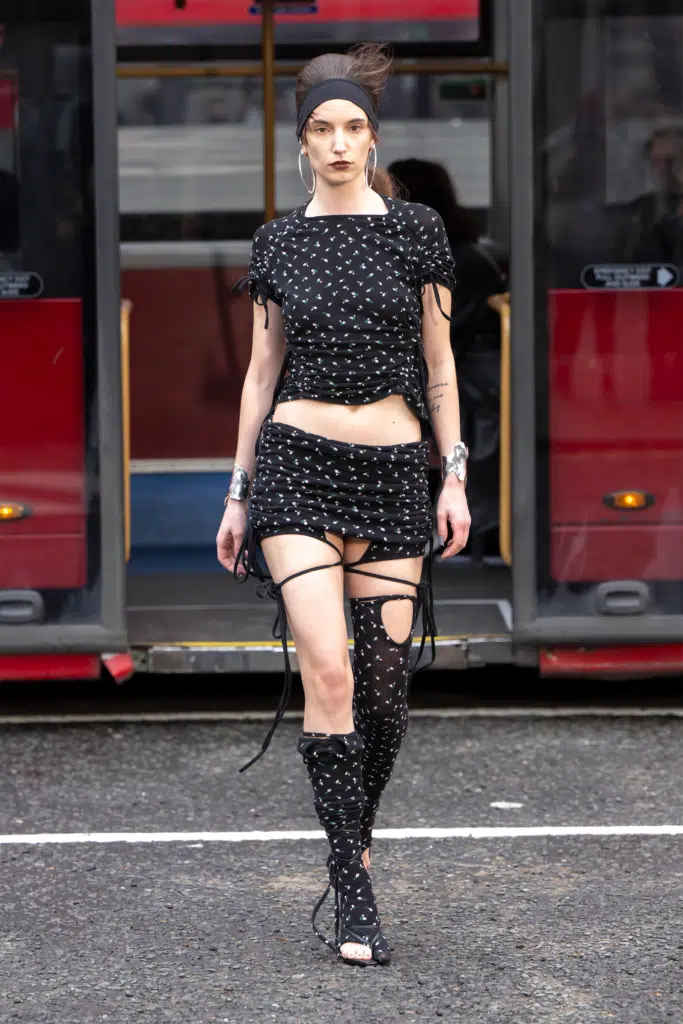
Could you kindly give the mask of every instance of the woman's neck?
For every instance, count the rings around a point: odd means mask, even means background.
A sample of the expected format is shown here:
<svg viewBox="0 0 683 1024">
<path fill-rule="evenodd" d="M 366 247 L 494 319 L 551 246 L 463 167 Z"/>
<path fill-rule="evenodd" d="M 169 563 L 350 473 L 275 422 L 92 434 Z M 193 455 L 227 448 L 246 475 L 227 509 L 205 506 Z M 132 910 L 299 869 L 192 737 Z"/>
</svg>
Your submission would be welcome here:
<svg viewBox="0 0 683 1024">
<path fill-rule="evenodd" d="M 319 180 L 316 190 L 307 207 L 307 215 L 311 216 L 330 215 L 369 214 L 382 214 L 387 212 L 386 204 L 380 195 L 364 185 L 357 186 L 355 182 L 336 187 L 331 186 Z"/>
</svg>

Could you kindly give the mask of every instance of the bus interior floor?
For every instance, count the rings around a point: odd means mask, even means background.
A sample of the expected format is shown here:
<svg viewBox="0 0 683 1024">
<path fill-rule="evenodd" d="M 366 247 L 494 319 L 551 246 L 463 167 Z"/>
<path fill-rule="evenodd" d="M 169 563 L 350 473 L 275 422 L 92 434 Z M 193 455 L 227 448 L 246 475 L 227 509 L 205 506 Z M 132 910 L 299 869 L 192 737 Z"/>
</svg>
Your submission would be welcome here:
<svg viewBox="0 0 683 1024">
<path fill-rule="evenodd" d="M 173 556 L 164 555 L 163 561 L 152 554 L 134 555 L 129 567 L 127 608 L 129 637 L 132 645 L 191 643 L 229 644 L 271 642 L 275 607 L 273 602 L 257 597 L 253 582 L 237 583 L 209 554 L 179 551 Z M 503 563 L 490 560 L 477 564 L 464 557 L 445 561 L 436 556 L 433 562 L 434 599 L 438 636 L 443 637 L 509 637 L 511 622 L 511 582 L 509 570 Z M 347 612 L 350 637 L 351 627 Z"/>
</svg>

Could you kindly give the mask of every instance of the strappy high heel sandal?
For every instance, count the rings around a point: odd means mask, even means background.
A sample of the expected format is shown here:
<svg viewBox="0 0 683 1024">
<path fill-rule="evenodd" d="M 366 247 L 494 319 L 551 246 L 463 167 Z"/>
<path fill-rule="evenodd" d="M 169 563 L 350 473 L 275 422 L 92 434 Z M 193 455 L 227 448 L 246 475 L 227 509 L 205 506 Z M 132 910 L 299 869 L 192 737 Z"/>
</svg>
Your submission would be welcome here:
<svg viewBox="0 0 683 1024">
<path fill-rule="evenodd" d="M 311 920 L 313 930 L 318 939 L 334 951 L 343 962 L 360 966 L 389 965 L 391 961 L 390 947 L 378 921 L 373 924 L 365 924 L 355 921 L 354 917 L 364 916 L 356 904 L 348 913 L 348 901 L 352 898 L 348 882 L 339 877 L 356 870 L 356 874 L 367 872 L 362 863 L 362 853 L 358 852 L 349 862 L 339 864 L 331 852 L 328 857 L 327 864 L 330 880 L 323 894 L 314 907 Z M 335 940 L 328 939 L 316 925 L 316 918 L 331 891 L 334 891 L 335 905 Z M 344 956 L 340 948 L 347 943 L 352 943 L 367 947 L 371 950 L 371 956 L 366 959 Z M 357 894 L 360 887 L 356 887 Z"/>
</svg>

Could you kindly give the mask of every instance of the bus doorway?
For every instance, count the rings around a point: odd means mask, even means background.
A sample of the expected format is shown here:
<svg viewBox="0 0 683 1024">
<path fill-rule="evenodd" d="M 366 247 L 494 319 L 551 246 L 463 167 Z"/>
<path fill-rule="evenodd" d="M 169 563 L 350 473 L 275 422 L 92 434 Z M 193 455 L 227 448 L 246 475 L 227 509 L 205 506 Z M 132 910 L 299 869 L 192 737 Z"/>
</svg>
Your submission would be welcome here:
<svg viewBox="0 0 683 1024">
<path fill-rule="evenodd" d="M 473 463 L 480 458 L 491 481 L 472 508 L 478 517 L 475 541 L 458 559 L 434 564 L 438 640 L 437 663 L 441 668 L 510 659 L 510 573 L 499 549 L 498 422 L 501 322 L 507 322 L 505 230 L 491 237 L 494 217 L 500 226 L 505 204 L 495 163 L 502 155 L 491 139 L 504 133 L 504 124 L 493 125 L 505 89 L 506 63 L 493 57 L 489 4 L 462 0 L 453 3 L 450 18 L 439 20 L 437 4 L 426 33 L 408 4 L 395 4 L 397 21 L 387 23 L 371 4 L 347 4 L 335 19 L 275 13 L 268 4 L 256 17 L 231 6 L 222 27 L 192 22 L 192 3 L 178 16 L 167 6 L 162 45 L 151 21 L 141 24 L 141 4 L 119 3 L 119 134 L 122 296 L 131 303 L 130 330 L 131 546 L 128 619 L 139 662 L 154 671 L 278 669 L 282 653 L 271 632 L 274 609 L 248 586 L 241 589 L 216 562 L 214 541 L 232 466 L 242 383 L 251 348 L 251 302 L 229 290 L 248 267 L 251 235 L 259 224 L 306 201 L 297 166 L 294 85 L 297 69 L 324 46 L 343 49 L 360 37 L 395 38 L 395 72 L 383 104 L 380 164 L 392 170 L 412 201 L 437 202 L 428 177 L 436 168 L 459 195 L 451 247 L 468 247 L 495 283 L 472 299 L 495 341 L 488 355 L 489 377 L 469 376 Z M 215 41 L 210 62 L 192 59 L 209 37 Z M 476 414 L 477 393 L 491 404 L 488 417 Z"/>
<path fill-rule="evenodd" d="M 676 0 L 547 0 L 542 4 L 519 0 L 510 29 L 510 107 L 517 121 L 510 138 L 511 184 L 513 501 L 514 639 L 537 648 L 552 670 L 588 669 L 594 652 L 569 649 L 573 645 L 617 645 L 611 656 L 616 670 L 637 658 L 632 645 L 667 645 L 654 652 L 680 666 L 683 628 L 683 364 L 683 73 L 678 55 L 683 43 L 683 16 Z"/>
<path fill-rule="evenodd" d="M 0 646 L 0 679 L 78 674 L 99 675 L 101 659 L 128 649 L 124 618 L 119 381 L 118 316 L 118 247 L 116 215 L 116 159 L 114 11 L 112 5 L 76 0 L 55 4 L 47 0 L 1 0 L 0 5 Z"/>
</svg>

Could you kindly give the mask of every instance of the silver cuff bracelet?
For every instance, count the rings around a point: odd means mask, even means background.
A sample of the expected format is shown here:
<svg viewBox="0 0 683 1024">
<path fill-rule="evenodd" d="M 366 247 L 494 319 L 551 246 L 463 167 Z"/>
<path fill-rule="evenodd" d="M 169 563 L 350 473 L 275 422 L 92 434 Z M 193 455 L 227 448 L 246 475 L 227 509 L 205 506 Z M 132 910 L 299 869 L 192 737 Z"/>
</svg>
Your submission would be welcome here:
<svg viewBox="0 0 683 1024">
<path fill-rule="evenodd" d="M 455 474 L 460 481 L 464 482 L 466 478 L 467 468 L 467 460 L 469 453 L 467 446 L 462 442 L 458 442 L 454 446 L 451 452 L 446 456 L 442 456 L 442 478 L 451 473 Z"/>
<path fill-rule="evenodd" d="M 223 500 L 226 506 L 229 499 L 240 500 L 247 498 L 249 490 L 249 478 L 247 472 L 242 468 L 235 464 L 233 471 L 231 480 L 226 498 Z"/>
</svg>

